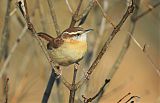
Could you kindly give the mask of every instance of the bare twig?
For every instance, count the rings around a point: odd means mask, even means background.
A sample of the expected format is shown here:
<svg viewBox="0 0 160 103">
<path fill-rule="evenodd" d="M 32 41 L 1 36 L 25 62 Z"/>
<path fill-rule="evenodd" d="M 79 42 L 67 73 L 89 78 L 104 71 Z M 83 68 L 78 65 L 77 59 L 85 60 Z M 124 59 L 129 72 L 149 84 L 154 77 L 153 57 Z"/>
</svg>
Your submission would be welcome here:
<svg viewBox="0 0 160 103">
<path fill-rule="evenodd" d="M 83 94 L 82 96 L 84 99 L 84 103 L 88 103 L 91 102 L 98 97 L 102 95 L 100 94 L 103 94 L 105 86 L 109 83 L 110 80 L 106 79 L 105 82 L 98 92 L 92 97 L 87 99 L 86 96 L 85 98 Z"/>
<path fill-rule="evenodd" d="M 120 99 L 117 103 L 119 103 L 123 100 L 132 93 L 129 93 L 131 92 L 128 93 Z"/>
<path fill-rule="evenodd" d="M 82 4 L 83 0 L 80 0 L 76 10 L 72 17 L 72 18 L 71 22 L 70 27 L 74 27 L 77 21 L 75 18 L 78 17 L 78 14 L 80 10 L 80 8 Z"/>
<path fill-rule="evenodd" d="M 5 98 L 4 99 L 4 103 L 8 103 L 8 95 L 9 85 L 8 87 L 9 77 L 8 79 L 6 76 L 5 81 L 4 94 Z"/>
<path fill-rule="evenodd" d="M 108 78 L 110 78 L 111 79 L 117 70 L 123 59 L 130 45 L 131 40 L 131 36 L 129 35 L 127 35 L 126 39 L 120 52 L 118 57 L 117 58 L 110 71 L 108 74 Z M 131 22 L 132 22 L 130 34 L 133 35 L 133 33 L 135 29 L 136 22 L 132 20 L 137 16 L 139 8 L 140 0 L 135 0 L 135 6 L 136 4 L 135 9 L 135 10 L 132 15 L 131 18 Z"/>
<path fill-rule="evenodd" d="M 69 90 L 71 90 L 71 84 L 68 82 L 66 80 L 63 76 L 61 76 L 61 80 L 63 83 L 68 89 Z"/>
<path fill-rule="evenodd" d="M 2 60 L 3 61 L 7 59 L 6 58 L 8 57 L 8 50 L 9 50 L 8 46 L 10 33 L 9 32 L 9 25 L 10 17 L 9 13 L 10 15 L 11 4 L 11 0 L 6 0 L 7 3 L 6 8 L 7 6 L 6 10 L 4 22 L 4 26 L 2 31 L 2 35 L 0 47 L 0 64 Z M 0 78 L 3 77 L 2 79 L 3 85 L 4 83 L 3 87 L 5 87 L 4 92 L 3 91 L 5 98 L 5 99 L 4 103 L 8 103 L 8 84 L 5 83 L 8 83 L 8 79 L 6 82 L 6 74 L 2 74 Z M 1 67 L 0 72 L 2 69 Z"/>
<path fill-rule="evenodd" d="M 127 35 L 126 39 L 120 52 L 118 57 L 117 58 L 115 62 L 111 68 L 108 74 L 107 78 L 112 79 L 112 78 L 116 72 L 124 57 L 130 45 L 131 37 L 130 35 Z M 136 21 L 133 21 L 134 17 L 136 17 L 138 12 L 140 1 L 141 0 L 135 0 L 135 9 L 131 17 L 132 26 L 131 27 L 131 34 L 132 36 L 135 28 Z M 102 96 L 97 99 L 101 100 L 100 99 Z M 105 90 L 107 87 L 106 85 L 106 87 Z"/>
<path fill-rule="evenodd" d="M 102 13 L 103 17 L 105 17 L 107 21 L 111 24 L 111 26 L 115 28 L 115 26 L 110 16 L 106 14 L 106 13 L 103 9 L 99 2 L 100 1 L 95 0 L 99 7 Z"/>
<path fill-rule="evenodd" d="M 93 50 L 91 51 L 93 55 L 90 60 L 89 62 L 88 60 L 89 63 L 86 64 L 90 65 L 90 63 L 96 56 L 97 52 L 97 50 L 100 48 L 98 48 L 101 42 L 101 39 L 104 33 L 106 25 L 106 19 L 103 15 L 101 22 L 100 27 L 98 29 L 98 34 L 95 41 L 93 46 Z M 103 11 L 106 13 L 108 9 L 108 2 L 110 1 L 106 0 L 103 0 Z M 102 6 L 101 8 L 101 12 L 102 12 Z M 107 15 L 103 13 L 102 13 L 104 15 Z M 100 6 L 99 4 L 98 6 Z"/>
<path fill-rule="evenodd" d="M 73 14 L 73 11 L 70 5 L 68 0 L 65 0 L 67 6 L 71 14 Z"/>
<path fill-rule="evenodd" d="M 70 103 L 74 103 L 75 95 L 75 93 L 77 89 L 75 87 L 76 77 L 77 73 L 77 69 L 78 69 L 75 63 L 74 67 L 74 71 L 72 83 L 70 91 L 69 102 Z"/>
<path fill-rule="evenodd" d="M 89 78 L 91 74 L 94 70 L 100 61 L 102 57 L 108 48 L 109 45 L 113 39 L 120 29 L 124 23 L 127 19 L 129 15 L 133 12 L 135 3 L 135 0 L 132 0 L 132 4 L 128 6 L 128 8 L 124 15 L 120 21 L 114 29 L 107 40 L 106 41 L 103 47 L 97 57 L 94 61 L 91 66 L 87 72 L 87 76 L 88 74 L 87 78 Z M 82 78 L 77 84 L 78 88 L 79 87 L 87 80 L 86 78 Z"/>
<path fill-rule="evenodd" d="M 43 51 L 43 52 L 45 55 L 47 59 L 50 64 L 51 68 L 54 68 L 54 66 L 52 62 L 49 60 L 51 60 L 48 52 L 43 42 L 36 34 L 36 30 L 35 30 L 33 25 L 30 20 L 29 14 L 28 13 L 27 4 L 26 0 L 23 1 L 25 2 L 20 1 L 18 2 L 18 6 L 21 11 L 21 12 L 25 19 L 29 30 L 30 30 L 33 35 L 33 37 L 34 35 L 36 39 Z"/>
<path fill-rule="evenodd" d="M 159 6 L 160 4 L 160 0 L 159 2 L 153 5 L 152 8 L 150 8 L 144 12 L 143 12 L 134 18 L 135 21 L 139 20 L 141 18 L 146 15 L 150 12 L 155 8 Z"/>
<path fill-rule="evenodd" d="M 77 8 L 74 14 L 73 13 L 72 20 L 71 20 L 70 27 L 74 27 L 76 23 L 77 22 L 80 21 L 79 25 L 82 25 L 84 22 L 91 9 L 92 9 L 95 3 L 95 0 L 92 0 L 89 3 L 87 7 L 80 15 L 79 12 L 83 0 L 80 0 L 79 5 L 77 6 Z M 81 21 L 80 21 L 81 20 Z"/>
<path fill-rule="evenodd" d="M 11 16 L 15 14 L 17 10 L 17 8 L 15 8 L 10 12 L 9 16 Z"/>
<path fill-rule="evenodd" d="M 95 0 L 91 0 L 88 5 L 86 9 L 80 14 L 76 17 L 74 18 L 76 22 L 77 20 L 77 22 L 86 16 L 94 6 L 95 2 Z"/>
<path fill-rule="evenodd" d="M 57 36 L 58 35 L 61 33 L 60 30 L 59 25 L 58 25 L 56 16 L 54 8 L 52 1 L 53 0 L 47 0 L 48 2 L 48 6 L 49 4 L 50 11 L 54 25 L 56 32 Z"/>
<path fill-rule="evenodd" d="M 135 98 L 140 99 L 140 97 L 138 96 L 134 96 L 130 97 L 126 102 L 123 103 L 135 103 L 131 101 L 131 100 Z"/>
<path fill-rule="evenodd" d="M 11 0 L 7 0 L 7 6 L 5 7 L 7 7 L 5 16 L 4 25 L 2 33 L 2 36 L 0 48 L 0 61 L 1 63 L 2 59 L 5 59 L 8 55 L 8 49 L 9 35 L 9 19 L 10 15 L 9 17 L 11 6 Z"/>
<path fill-rule="evenodd" d="M 20 34 L 17 38 L 15 42 L 10 51 L 10 52 L 2 66 L 0 73 L 0 78 L 1 78 L 5 71 L 7 66 L 8 66 L 9 63 L 13 55 L 19 44 L 21 40 L 24 36 L 25 35 L 27 30 L 27 26 L 26 25 Z"/>
<path fill-rule="evenodd" d="M 2 66 L 0 73 L 0 78 L 1 78 L 6 69 L 6 68 L 8 65 L 14 53 L 18 46 L 21 41 L 22 37 L 23 38 L 27 31 L 27 25 L 25 26 L 24 27 L 21 33 L 20 34 L 17 38 L 10 51 L 7 57 Z M 33 15 L 35 11 L 35 8 L 32 13 Z M 22 25 L 20 21 L 20 23 L 23 27 L 23 23 Z M 33 16 L 32 14 L 31 19 Z M 14 11 L 14 10 L 13 9 L 13 11 Z M 21 20 L 21 19 L 20 18 L 20 20 Z"/>
<path fill-rule="evenodd" d="M 20 1 L 18 2 L 19 6 L 19 8 L 21 11 L 21 12 L 25 19 L 27 24 L 28 28 L 31 32 L 38 42 L 43 51 L 43 52 L 45 55 L 52 69 L 52 72 L 53 72 L 57 75 L 55 75 L 56 77 L 54 78 L 58 78 L 59 75 L 57 74 L 59 74 L 57 70 L 56 72 L 56 68 L 51 60 L 52 60 L 49 55 L 48 50 L 47 51 L 46 47 L 41 39 L 37 36 L 36 31 L 33 25 L 30 20 L 29 14 L 28 13 L 27 4 L 26 0 L 23 1 L 25 2 Z M 45 92 L 49 93 L 46 95 L 48 96 L 44 95 L 45 96 L 43 100 L 42 99 L 42 103 L 43 101 L 47 102 L 51 92 L 51 87 L 52 89 L 53 84 L 55 80 L 53 77 L 51 80 L 53 82 L 50 82 L 49 80 L 48 85 L 50 89 L 49 89 L 48 88 L 48 86 L 46 90 L 48 91 Z M 52 76 L 52 75 L 51 73 L 51 78 Z M 49 5 L 51 6 L 50 3 Z M 48 90 L 50 90 L 49 92 Z"/>
</svg>

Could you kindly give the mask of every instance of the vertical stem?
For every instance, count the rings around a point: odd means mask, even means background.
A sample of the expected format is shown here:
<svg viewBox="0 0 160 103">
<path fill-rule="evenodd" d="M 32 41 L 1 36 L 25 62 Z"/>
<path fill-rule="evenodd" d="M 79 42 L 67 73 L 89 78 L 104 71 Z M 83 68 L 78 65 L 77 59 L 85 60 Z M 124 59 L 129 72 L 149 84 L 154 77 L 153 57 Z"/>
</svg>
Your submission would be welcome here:
<svg viewBox="0 0 160 103">
<path fill-rule="evenodd" d="M 75 95 L 76 90 L 75 85 L 76 77 L 77 73 L 77 69 L 75 64 L 74 67 L 74 73 L 72 82 L 72 86 L 70 90 L 70 92 L 69 103 L 74 103 Z"/>
<path fill-rule="evenodd" d="M 74 27 L 75 23 L 76 25 L 77 20 L 74 19 L 77 17 L 80 10 L 81 5 L 83 0 L 80 0 L 76 10 L 72 17 L 72 18 L 71 22 L 70 27 Z"/>
<path fill-rule="evenodd" d="M 0 48 L 0 63 L 2 60 L 3 59 L 7 58 L 8 54 L 8 48 L 9 34 L 9 16 L 11 5 L 11 0 L 7 0 L 7 4 L 6 7 L 7 7 L 5 16 L 4 25 L 2 33 L 1 43 Z"/>
<path fill-rule="evenodd" d="M 9 15 L 11 7 L 11 0 L 6 0 L 7 3 L 6 8 L 7 6 L 6 11 L 4 23 L 4 27 L 3 28 L 1 41 L 0 48 L 0 62 L 4 60 L 5 61 L 8 56 L 8 49 L 9 35 L 9 22 L 10 16 Z M 4 89 L 3 94 L 5 98 L 5 103 L 9 102 L 8 101 L 8 83 L 7 85 L 8 79 L 6 82 L 6 76 L 8 75 L 4 74 L 2 76 L 3 87 Z M 1 67 L 0 69 L 1 71 Z"/>
</svg>

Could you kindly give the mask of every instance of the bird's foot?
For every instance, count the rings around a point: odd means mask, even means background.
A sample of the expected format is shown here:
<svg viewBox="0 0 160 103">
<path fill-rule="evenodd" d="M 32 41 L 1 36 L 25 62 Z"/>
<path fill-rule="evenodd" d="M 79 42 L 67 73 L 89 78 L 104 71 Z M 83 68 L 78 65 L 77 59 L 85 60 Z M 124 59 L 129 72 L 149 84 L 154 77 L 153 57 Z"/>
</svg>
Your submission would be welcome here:
<svg viewBox="0 0 160 103">
<path fill-rule="evenodd" d="M 79 63 L 77 61 L 74 65 L 74 68 L 77 69 L 78 69 Z"/>
<path fill-rule="evenodd" d="M 56 70 L 57 70 L 58 78 L 61 77 L 62 73 L 62 70 L 60 66 L 55 66 Z"/>
</svg>

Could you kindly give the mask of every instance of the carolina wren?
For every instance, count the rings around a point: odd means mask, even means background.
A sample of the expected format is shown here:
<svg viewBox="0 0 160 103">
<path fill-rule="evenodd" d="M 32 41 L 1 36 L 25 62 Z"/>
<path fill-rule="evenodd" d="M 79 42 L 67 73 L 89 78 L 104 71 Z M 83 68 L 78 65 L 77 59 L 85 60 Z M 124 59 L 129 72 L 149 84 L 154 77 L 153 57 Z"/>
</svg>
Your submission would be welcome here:
<svg viewBox="0 0 160 103">
<path fill-rule="evenodd" d="M 69 28 L 63 31 L 60 35 L 55 38 L 51 37 L 51 36 L 45 33 L 40 32 L 39 31 L 38 36 L 42 38 L 48 42 L 47 44 L 47 48 L 49 53 L 49 55 L 53 61 L 54 62 L 62 66 L 67 66 L 74 63 L 78 63 L 83 57 L 87 51 L 87 36 L 86 34 L 93 30 L 92 29 L 84 30 L 83 28 L 79 27 L 71 27 L 73 28 Z"/>
</svg>

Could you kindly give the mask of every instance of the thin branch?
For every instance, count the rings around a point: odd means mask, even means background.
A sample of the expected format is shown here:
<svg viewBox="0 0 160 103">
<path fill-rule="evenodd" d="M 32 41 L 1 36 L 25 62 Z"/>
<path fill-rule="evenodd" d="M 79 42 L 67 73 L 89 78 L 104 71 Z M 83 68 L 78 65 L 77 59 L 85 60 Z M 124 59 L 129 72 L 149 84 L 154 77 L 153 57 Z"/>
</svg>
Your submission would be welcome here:
<svg viewBox="0 0 160 103">
<path fill-rule="evenodd" d="M 2 35 L 0 49 L 0 61 L 1 63 L 2 59 L 5 59 L 8 55 L 8 49 L 9 35 L 9 21 L 10 15 L 9 17 L 11 6 L 11 0 L 7 0 L 7 4 L 6 7 L 7 7 L 5 16 L 4 25 L 2 32 Z"/>
<path fill-rule="evenodd" d="M 68 89 L 69 90 L 71 90 L 71 84 L 68 82 L 66 80 L 63 76 L 61 76 L 61 80 L 63 83 Z"/>
<path fill-rule="evenodd" d="M 71 21 L 70 27 L 74 27 L 75 26 L 76 22 L 80 21 L 79 25 L 82 25 L 84 22 L 90 11 L 94 7 L 94 4 L 95 4 L 95 0 L 91 0 L 86 8 L 81 14 L 78 14 L 83 0 L 80 0 L 79 5 L 77 6 L 77 8 L 74 14 L 73 13 L 72 20 Z M 81 20 L 81 21 L 80 21 Z"/>
<path fill-rule="evenodd" d="M 149 13 L 150 12 L 155 8 L 159 6 L 160 4 L 160 0 L 159 2 L 153 5 L 152 8 L 150 8 L 144 12 L 135 17 L 134 20 L 137 21 L 138 20 Z"/>
<path fill-rule="evenodd" d="M 120 52 L 118 57 L 117 58 L 115 62 L 111 68 L 108 74 L 107 78 L 112 79 L 112 78 L 116 72 L 118 70 L 119 66 L 123 60 L 124 57 L 129 47 L 130 47 L 131 37 L 130 35 L 127 35 L 126 39 Z M 131 16 L 131 24 L 132 22 L 131 28 L 131 32 L 130 30 L 131 34 L 132 36 L 135 29 L 136 21 L 132 20 L 137 16 L 138 12 L 140 3 L 140 0 L 135 0 L 135 9 L 132 15 Z M 102 96 L 97 99 L 100 100 Z M 107 85 L 105 89 L 108 87 Z"/>
<path fill-rule="evenodd" d="M 23 1 L 19 1 L 18 4 L 19 8 L 21 11 L 21 12 L 25 19 L 29 30 L 32 32 L 33 36 L 35 36 L 35 37 L 43 51 L 48 61 L 49 62 L 52 69 L 52 72 L 55 72 L 52 74 L 56 77 L 55 78 L 51 78 L 53 77 L 51 73 L 51 76 L 49 77 L 51 77 L 49 82 L 48 83 L 47 89 L 46 90 L 44 94 L 44 96 L 42 100 L 42 103 L 46 103 L 47 102 L 51 92 L 55 79 L 59 76 L 58 73 L 56 73 L 54 64 L 49 60 L 52 60 L 50 57 L 48 52 L 44 44 L 40 38 L 36 35 L 36 31 L 33 25 L 30 20 L 29 14 L 28 13 L 27 4 L 26 0 L 24 0 L 24 3 Z M 52 13 L 54 9 L 51 9 Z M 50 1 L 47 2 L 50 3 Z M 52 5 L 50 4 L 49 4 L 50 6 Z M 53 13 L 52 16 L 53 18 Z"/>
<path fill-rule="evenodd" d="M 51 93 L 52 88 L 54 83 L 58 76 L 55 72 L 53 68 L 48 82 L 48 83 L 45 91 L 43 96 L 42 103 L 47 103 L 50 95 Z"/>
<path fill-rule="evenodd" d="M 27 30 L 27 26 L 26 25 L 20 34 L 17 38 L 10 51 L 10 52 L 2 66 L 1 70 L 0 71 L 0 78 L 1 78 L 5 71 L 13 55 L 19 44 L 21 40 L 24 36 L 25 35 Z"/>
<path fill-rule="evenodd" d="M 82 96 L 84 99 L 84 103 L 88 103 L 91 102 L 98 97 L 102 95 L 100 94 L 103 94 L 105 86 L 111 81 L 107 79 L 106 78 L 105 82 L 98 92 L 92 97 L 87 99 L 86 96 L 85 98 L 83 94 Z"/>
<path fill-rule="evenodd" d="M 138 12 L 140 3 L 140 0 L 135 0 L 135 6 L 136 4 L 135 9 L 131 17 L 131 21 L 132 25 L 131 26 L 130 35 L 127 35 L 126 39 L 120 52 L 118 57 L 117 58 L 115 62 L 111 68 L 109 73 L 108 74 L 108 78 L 110 78 L 111 79 L 117 70 L 123 59 L 127 51 L 130 46 L 131 38 L 131 36 L 132 35 L 133 37 L 133 33 L 135 29 L 136 23 L 136 21 L 132 20 L 137 16 Z"/>
<path fill-rule="evenodd" d="M 133 4 L 129 5 L 127 10 L 120 21 L 114 29 L 107 40 L 106 41 L 103 47 L 97 57 L 94 61 L 91 66 L 87 72 L 87 76 L 88 74 L 87 78 L 89 78 L 91 74 L 94 70 L 100 61 L 102 57 L 108 48 L 109 45 L 113 39 L 119 31 L 122 26 L 127 19 L 129 15 L 133 12 L 135 3 L 135 0 L 132 0 L 132 3 Z M 86 78 L 82 78 L 77 84 L 77 87 L 80 87 L 87 79 Z"/>
<path fill-rule="evenodd" d="M 65 0 L 67 6 L 71 14 L 73 14 L 73 11 L 70 5 L 68 0 Z"/>
<path fill-rule="evenodd" d="M 8 87 L 9 78 L 5 77 L 5 81 L 4 94 L 5 98 L 4 99 L 4 103 L 8 103 L 8 95 L 9 85 Z"/>
<path fill-rule="evenodd" d="M 0 78 L 1 78 L 5 71 L 14 53 L 18 46 L 21 41 L 21 40 L 25 35 L 27 31 L 27 25 L 25 26 L 24 27 L 21 33 L 20 34 L 17 38 L 10 51 L 7 57 L 2 66 L 0 73 Z M 23 27 L 23 25 L 20 18 L 19 19 L 20 23 Z M 32 13 L 33 15 L 35 11 L 35 8 Z M 33 16 L 32 14 L 31 19 Z M 17 16 L 17 18 L 18 18 L 18 17 Z"/>
<path fill-rule="evenodd" d="M 123 103 L 135 103 L 131 101 L 131 100 L 135 98 L 140 99 L 140 97 L 138 96 L 134 96 L 130 97 L 126 102 Z"/>
<path fill-rule="evenodd" d="M 9 16 L 10 16 L 14 15 L 17 11 L 17 8 L 15 8 L 10 12 Z"/>
<path fill-rule="evenodd" d="M 86 63 L 84 63 L 88 66 L 90 66 L 91 62 L 92 60 L 93 62 L 93 60 L 97 55 L 97 50 L 100 48 L 98 48 L 101 42 L 101 39 L 104 33 L 106 25 L 106 18 L 103 16 L 101 20 L 100 28 L 99 26 L 98 28 L 99 24 L 97 23 L 96 22 L 97 25 L 98 31 L 97 35 L 98 34 L 96 37 L 96 39 L 93 43 L 92 45 L 93 45 L 92 49 L 89 49 L 88 54 L 86 58 Z M 106 0 L 103 0 L 103 9 L 104 13 L 101 14 L 105 15 L 103 14 L 106 13 L 108 9 L 108 2 L 110 1 Z M 96 17 L 97 18 L 100 16 L 98 15 L 96 15 Z M 96 10 L 95 9 L 95 14 L 96 14 Z M 101 11 L 102 13 L 102 8 Z"/>
<path fill-rule="evenodd" d="M 36 31 L 34 28 L 34 27 L 30 20 L 27 7 L 27 3 L 26 0 L 23 1 L 25 2 L 20 1 L 17 3 L 19 8 L 21 11 L 21 12 L 25 19 L 27 24 L 28 28 L 36 39 L 41 48 L 42 48 L 43 52 L 45 55 L 52 69 L 53 67 L 54 69 L 54 66 L 52 62 L 50 61 L 51 59 L 47 50 L 46 47 L 41 39 L 37 36 Z"/>
<path fill-rule="evenodd" d="M 70 103 L 74 103 L 75 95 L 75 93 L 77 89 L 75 87 L 76 78 L 77 74 L 77 69 L 79 68 L 76 67 L 76 63 L 74 66 L 74 71 L 72 83 L 70 91 L 69 102 Z"/>
<path fill-rule="evenodd" d="M 103 9 L 99 2 L 100 1 L 95 0 L 99 7 L 102 13 L 103 17 L 105 17 L 107 21 L 111 24 L 111 26 L 115 28 L 115 26 L 113 22 L 112 21 L 111 17 L 107 14 L 106 13 Z"/>
<path fill-rule="evenodd" d="M 80 14 L 76 17 L 74 18 L 76 22 L 77 20 L 77 22 L 86 16 L 94 6 L 94 4 L 97 2 L 95 0 L 91 0 L 88 5 L 86 9 Z"/>
<path fill-rule="evenodd" d="M 56 14 L 54 8 L 52 1 L 53 0 L 47 0 L 48 2 L 48 3 L 50 10 L 50 14 L 51 14 L 54 25 L 56 32 L 57 36 L 58 35 L 61 33 L 60 30 L 59 26 L 57 22 Z"/>
<path fill-rule="evenodd" d="M 70 27 L 74 27 L 77 21 L 75 18 L 77 17 L 80 10 L 80 8 L 82 4 L 83 0 L 80 0 L 76 10 L 72 17 L 72 18 L 71 22 Z"/>
<path fill-rule="evenodd" d="M 129 93 L 131 92 L 128 93 L 120 99 L 117 103 L 119 103 L 123 100 L 132 93 Z"/>
</svg>

